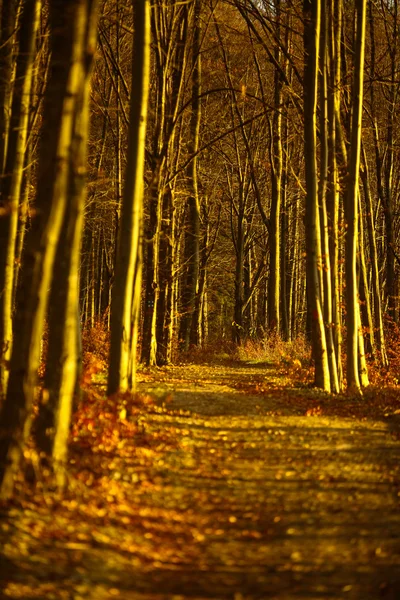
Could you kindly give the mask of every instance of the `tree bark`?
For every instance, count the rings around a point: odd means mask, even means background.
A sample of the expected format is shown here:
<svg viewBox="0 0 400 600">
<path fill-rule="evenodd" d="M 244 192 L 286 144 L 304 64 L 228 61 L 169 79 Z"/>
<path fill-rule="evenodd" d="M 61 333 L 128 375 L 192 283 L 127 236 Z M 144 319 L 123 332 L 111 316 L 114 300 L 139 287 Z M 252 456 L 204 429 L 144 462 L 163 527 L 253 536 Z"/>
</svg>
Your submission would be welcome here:
<svg viewBox="0 0 400 600">
<path fill-rule="evenodd" d="M 12 344 L 12 322 L 13 310 L 16 245 L 18 226 L 19 209 L 21 201 L 21 194 L 29 118 L 36 36 L 40 16 L 41 4 L 40 0 L 26 0 L 23 7 L 18 34 L 19 44 L 18 53 L 16 61 L 16 70 L 9 123 L 7 150 L 5 158 L 5 168 L 0 187 L 1 200 L 3 213 L 0 217 L 0 291 L 0 346 L 3 350 L 2 359 L 0 365 L 0 395 L 5 395 L 8 379 L 8 364 L 11 356 Z"/>
<path fill-rule="evenodd" d="M 35 216 L 27 236 L 23 270 L 16 303 L 15 333 L 11 359 L 7 395 L 0 414 L 0 428 L 3 434 L 0 438 L 0 497 L 5 500 L 12 495 L 15 476 L 19 470 L 25 446 L 29 435 L 32 418 L 32 404 L 35 396 L 41 341 L 55 254 L 67 202 L 68 170 L 71 147 L 75 108 L 81 84 L 81 72 L 86 24 L 87 0 L 75 0 L 65 4 L 64 0 L 52 0 L 49 6 L 50 12 L 52 56 L 52 69 L 45 100 Z"/>
<path fill-rule="evenodd" d="M 183 350 L 187 351 L 191 342 L 196 339 L 195 332 L 194 314 L 198 289 L 200 257 L 200 212 L 198 182 L 198 160 L 196 154 L 199 147 L 199 142 L 201 115 L 201 56 L 200 52 L 201 38 L 201 5 L 200 0 L 194 0 L 192 24 L 194 28 L 192 46 L 191 95 L 190 140 L 188 148 L 188 154 L 194 156 L 188 167 L 188 184 L 187 219 L 185 233 L 185 259 L 187 271 L 183 294 L 184 312 L 182 319 L 180 335 Z"/>
<path fill-rule="evenodd" d="M 87 0 L 86 29 L 80 76 L 80 88 L 74 112 L 72 138 L 69 156 L 68 175 L 67 204 L 57 250 L 53 271 L 49 313 L 49 329 L 48 352 L 42 397 L 35 429 L 35 435 L 39 450 L 53 460 L 52 464 L 58 486 L 61 490 L 65 486 L 66 476 L 67 444 L 74 397 L 78 388 L 81 363 L 80 325 L 79 304 L 79 274 L 85 193 L 87 153 L 87 145 L 89 133 L 89 108 L 91 69 L 93 61 L 93 50 L 96 46 L 98 7 L 98 0 Z"/>
<path fill-rule="evenodd" d="M 357 16 L 357 26 L 355 50 L 354 78 L 352 95 L 353 107 L 351 129 L 351 144 L 348 177 L 345 198 L 346 203 L 345 209 L 347 224 L 346 249 L 346 293 L 347 343 L 347 387 L 350 392 L 361 394 L 361 386 L 359 368 L 359 328 L 361 324 L 359 316 L 359 302 L 357 286 L 357 247 L 358 225 L 358 188 L 360 161 L 362 118 L 363 84 L 365 38 L 366 0 L 356 0 Z"/>
<path fill-rule="evenodd" d="M 132 389 L 135 379 L 136 352 L 138 328 L 138 318 L 141 293 L 142 259 L 141 246 L 143 199 L 143 183 L 145 139 L 147 118 L 150 60 L 150 0 L 133 0 L 135 28 L 132 69 L 132 81 L 130 119 L 130 129 L 127 166 L 121 211 L 121 223 L 118 244 L 115 278 L 112 294 L 111 315 L 111 335 L 110 358 L 107 394 L 111 395 L 117 392 Z"/>
<path fill-rule="evenodd" d="M 331 392 L 330 376 L 323 313 L 320 271 L 322 263 L 321 242 L 318 209 L 318 190 L 317 167 L 316 132 L 319 42 L 320 32 L 320 2 L 316 0 L 304 0 L 304 15 L 305 19 L 304 34 L 305 59 L 304 82 L 304 140 L 306 180 L 306 240 L 307 262 L 307 292 L 312 321 L 313 352 L 315 364 L 315 385 Z"/>
</svg>

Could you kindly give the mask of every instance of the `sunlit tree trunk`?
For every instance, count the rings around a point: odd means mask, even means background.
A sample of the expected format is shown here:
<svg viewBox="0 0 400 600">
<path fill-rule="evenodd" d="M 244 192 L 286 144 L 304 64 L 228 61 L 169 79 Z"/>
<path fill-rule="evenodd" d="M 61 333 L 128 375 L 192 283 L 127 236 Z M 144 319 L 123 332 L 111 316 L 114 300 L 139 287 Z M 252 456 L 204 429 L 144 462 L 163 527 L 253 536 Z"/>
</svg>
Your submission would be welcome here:
<svg viewBox="0 0 400 600">
<path fill-rule="evenodd" d="M 141 244 L 141 236 L 143 201 L 143 178 L 149 83 L 150 55 L 150 1 L 133 0 L 135 30 L 133 52 L 130 127 L 127 166 L 121 211 L 121 221 L 118 244 L 115 279 L 112 294 L 111 317 L 111 335 L 110 360 L 107 391 L 110 396 L 120 390 L 131 389 L 134 384 L 135 374 L 138 316 L 140 306 L 142 265 Z"/>
<path fill-rule="evenodd" d="M 299 237 L 300 239 L 298 218 L 299 206 L 299 197 L 296 195 L 292 212 L 292 216 L 294 224 L 293 233 L 293 237 L 292 264 L 290 282 L 290 298 L 289 307 L 290 329 L 290 340 L 294 340 L 298 334 L 299 321 L 298 316 L 298 308 L 300 277 L 300 271 L 299 267 L 301 251 Z"/>
<path fill-rule="evenodd" d="M 328 80 L 327 125 L 328 154 L 327 207 L 329 228 L 330 232 L 329 239 L 329 249 L 331 270 L 332 316 L 333 336 L 336 360 L 339 388 L 342 388 L 342 363 L 341 359 L 342 341 L 342 330 L 340 305 L 341 301 L 339 271 L 339 205 L 340 189 L 337 156 L 339 142 L 338 135 L 340 128 L 340 63 L 341 55 L 340 51 L 342 22 L 342 0 L 331 0 L 328 4 L 328 70 L 329 76 Z"/>
<path fill-rule="evenodd" d="M 90 0 L 87 4 L 87 20 L 82 63 L 80 75 L 81 87 L 75 107 L 71 147 L 69 155 L 69 169 L 67 189 L 67 204 L 57 250 L 53 271 L 49 311 L 49 334 L 44 387 L 35 429 L 35 435 L 39 450 L 53 459 L 52 463 L 57 483 L 60 488 L 64 487 L 66 474 L 67 444 L 74 397 L 80 373 L 81 358 L 80 353 L 79 281 L 79 274 L 85 193 L 87 153 L 87 145 L 89 130 L 89 110 L 91 69 L 94 49 L 96 45 L 98 6 L 97 0 Z"/>
<path fill-rule="evenodd" d="M 35 51 L 36 34 L 39 21 L 41 5 L 40 0 L 26 0 L 23 6 L 18 35 L 19 43 L 9 125 L 8 139 L 4 173 L 0 183 L 2 210 L 0 217 L 0 337 L 0 347 L 4 348 L 0 367 L 0 390 L 3 395 L 6 391 L 8 376 L 8 363 L 11 357 L 12 341 L 12 322 L 14 290 L 14 284 L 17 232 L 27 137 Z"/>
<path fill-rule="evenodd" d="M 320 28 L 320 2 L 316 0 L 304 0 L 304 15 L 305 19 L 304 34 L 305 59 L 304 82 L 304 143 L 307 197 L 306 198 L 306 224 L 307 276 L 307 292 L 312 321 L 313 351 L 315 366 L 315 384 L 327 391 L 331 391 L 330 377 L 323 312 L 320 270 L 322 265 L 320 228 L 319 223 L 316 133 L 318 72 Z"/>
<path fill-rule="evenodd" d="M 364 53 L 365 41 L 366 0 L 357 0 L 356 4 L 357 12 L 357 26 L 355 51 L 354 79 L 352 96 L 353 108 L 351 128 L 351 140 L 348 177 L 345 199 L 345 209 L 347 224 L 346 251 L 346 300 L 347 336 L 347 387 L 353 393 L 361 393 L 361 386 L 359 364 L 359 349 L 363 355 L 363 348 L 360 348 L 359 329 L 361 325 L 359 314 L 359 302 L 357 284 L 357 247 L 358 225 L 358 188 L 361 142 L 363 88 Z"/>
<path fill-rule="evenodd" d="M 66 5 L 63 0 L 52 0 L 49 6 L 50 14 L 52 58 L 52 68 L 45 99 L 35 215 L 27 235 L 23 269 L 16 301 L 15 333 L 12 351 L 7 395 L 0 414 L 0 428 L 2 432 L 0 439 L 0 498 L 5 499 L 12 495 L 15 476 L 19 470 L 25 446 L 29 435 L 32 418 L 32 405 L 35 395 L 40 354 L 40 348 L 55 254 L 66 207 L 70 156 L 76 103 L 81 87 L 82 62 L 84 58 L 84 42 L 87 24 L 88 0 L 73 0 Z"/>
<path fill-rule="evenodd" d="M 280 68 L 281 54 L 280 42 L 281 34 L 281 0 L 275 0 L 277 42 L 274 51 L 276 66 L 274 72 L 274 108 L 271 131 L 271 204 L 269 237 L 270 259 L 270 269 L 268 281 L 268 328 L 270 332 L 280 333 L 280 289 L 281 283 L 280 279 L 281 273 L 280 255 L 281 249 L 280 229 L 282 194 L 282 176 L 283 162 L 282 139 L 282 93 L 283 81 Z"/>
<path fill-rule="evenodd" d="M 281 248 L 281 264 L 280 268 L 281 272 L 281 291 L 280 295 L 281 303 L 282 325 L 282 338 L 286 341 L 290 340 L 289 311 L 289 299 L 288 290 L 290 283 L 290 278 L 288 272 L 288 265 L 289 249 L 288 245 L 289 237 L 289 220 L 288 215 L 289 211 L 287 194 L 288 182 L 288 166 L 289 142 L 288 118 L 286 114 L 284 122 L 283 134 L 285 153 L 284 152 L 282 183 L 282 195 L 281 218 L 280 226 L 281 230 L 280 240 Z"/>
<path fill-rule="evenodd" d="M 148 195 L 148 217 L 145 229 L 145 292 L 142 337 L 142 361 L 151 365 L 157 364 L 158 356 L 162 355 L 157 348 L 158 344 L 157 333 L 164 330 L 156 323 L 165 322 L 165 314 L 161 314 L 158 304 L 160 299 L 160 253 L 165 249 L 160 246 L 161 238 L 165 233 L 162 217 L 163 213 L 164 191 L 166 187 L 171 187 L 172 194 L 169 199 L 174 200 L 173 186 L 175 182 L 169 183 L 169 178 L 176 166 L 180 151 L 177 130 L 182 118 L 181 111 L 185 81 L 188 45 L 188 19 L 189 5 L 177 3 L 164 3 L 160 0 L 152 0 L 151 22 L 154 44 L 155 68 L 157 77 L 152 96 L 154 102 L 151 106 L 153 118 L 151 150 L 151 178 Z M 175 207 L 170 205 L 168 219 L 174 218 Z M 166 311 L 174 309 L 167 306 L 164 298 L 162 302 Z M 162 292 L 166 293 L 167 287 Z"/>
<path fill-rule="evenodd" d="M 13 83 L 13 49 L 17 25 L 17 16 L 18 0 L 0 0 L 0 174 L 4 174 L 5 163 L 7 151 L 11 106 Z"/>
<path fill-rule="evenodd" d="M 332 304 L 332 285 L 329 240 L 329 231 L 327 203 L 328 165 L 329 157 L 328 116 L 328 93 L 327 50 L 328 34 L 327 36 L 328 21 L 327 0 L 321 0 L 321 26 L 320 49 L 320 104 L 319 108 L 320 120 L 320 167 L 319 190 L 319 205 L 321 236 L 322 264 L 322 272 L 321 276 L 324 293 L 323 298 L 323 308 L 326 336 L 327 349 L 331 383 L 331 390 L 335 393 L 339 392 L 339 382 L 333 332 Z"/>
</svg>

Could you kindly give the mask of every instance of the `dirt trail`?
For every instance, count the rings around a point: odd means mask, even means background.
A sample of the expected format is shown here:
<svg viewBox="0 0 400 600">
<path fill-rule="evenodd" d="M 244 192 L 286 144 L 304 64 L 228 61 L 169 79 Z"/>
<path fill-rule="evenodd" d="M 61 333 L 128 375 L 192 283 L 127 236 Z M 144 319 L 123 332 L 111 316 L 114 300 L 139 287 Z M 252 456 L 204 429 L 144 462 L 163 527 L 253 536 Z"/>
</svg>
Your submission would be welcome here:
<svg viewBox="0 0 400 600">
<path fill-rule="evenodd" d="M 35 504 L 11 509 L 2 569 L 5 598 L 43 598 L 157 600 L 194 598 L 307 600 L 346 599 L 359 600 L 400 599 L 400 444 L 397 425 L 391 419 L 366 417 L 360 402 L 327 398 L 309 390 L 291 389 L 268 365 L 194 366 L 190 365 L 142 373 L 140 387 L 155 395 L 159 405 L 166 403 L 168 410 L 153 411 L 141 420 L 143 435 L 156 436 L 172 430 L 178 443 L 155 453 L 151 450 L 135 458 L 108 456 L 102 466 L 123 490 L 114 512 L 108 507 L 95 514 L 70 500 L 69 514 L 63 513 L 66 503 L 39 510 Z M 68 514 L 84 522 L 74 538 L 46 537 L 45 528 L 68 527 Z M 26 518 L 44 524 L 41 535 L 29 533 Z"/>
</svg>

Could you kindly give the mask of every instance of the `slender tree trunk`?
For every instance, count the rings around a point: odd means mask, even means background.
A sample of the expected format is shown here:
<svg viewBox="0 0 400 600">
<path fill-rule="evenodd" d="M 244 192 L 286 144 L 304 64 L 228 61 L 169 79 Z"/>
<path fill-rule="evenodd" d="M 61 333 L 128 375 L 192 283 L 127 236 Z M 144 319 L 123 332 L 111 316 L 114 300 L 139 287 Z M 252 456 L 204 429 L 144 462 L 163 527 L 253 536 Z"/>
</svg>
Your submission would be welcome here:
<svg viewBox="0 0 400 600">
<path fill-rule="evenodd" d="M 362 116 L 364 60 L 365 36 L 365 24 L 366 0 L 356 0 L 357 16 L 357 27 L 355 53 L 354 80 L 353 89 L 353 110 L 351 128 L 351 145 L 348 178 L 345 200 L 346 204 L 347 235 L 346 240 L 346 271 L 347 347 L 347 387 L 353 393 L 361 394 L 361 387 L 359 367 L 359 328 L 361 324 L 359 316 L 359 303 L 357 285 L 357 247 L 358 225 L 358 187 L 360 160 Z"/>
<path fill-rule="evenodd" d="M 146 229 L 145 245 L 146 251 L 145 297 L 142 342 L 142 361 L 147 364 L 152 365 L 156 365 L 157 361 L 157 347 L 156 326 L 157 306 L 159 295 L 158 266 L 158 261 L 161 219 L 161 203 L 160 196 L 157 189 L 152 189 L 149 201 L 149 209 L 150 215 L 148 225 Z"/>
<path fill-rule="evenodd" d="M 193 331 L 193 318 L 198 288 L 200 253 L 200 214 L 197 170 L 198 164 L 196 153 L 199 147 L 199 139 L 201 115 L 201 105 L 200 101 L 201 87 L 201 57 L 200 50 L 201 28 L 201 4 L 200 0 L 194 0 L 193 15 L 193 23 L 194 31 L 192 45 L 192 74 L 191 89 L 192 97 L 191 101 L 190 138 L 188 152 L 194 157 L 188 167 L 188 183 L 187 220 L 185 232 L 185 259 L 187 263 L 187 274 L 183 292 L 184 304 L 184 315 L 182 319 L 180 335 L 182 343 L 182 349 L 187 352 L 191 341 L 195 339 Z"/>
<path fill-rule="evenodd" d="M 316 129 L 318 66 L 320 29 L 320 4 L 318 0 L 304 0 L 305 27 L 304 32 L 305 60 L 304 83 L 304 145 L 306 165 L 306 186 L 307 190 L 306 205 L 306 240 L 307 262 L 307 283 L 309 308 L 312 320 L 313 352 L 315 363 L 315 384 L 327 391 L 331 391 L 330 376 L 323 313 L 320 273 L 322 262 L 321 242 L 318 211 L 317 151 L 316 146 Z"/>
<path fill-rule="evenodd" d="M 146 258 L 145 287 L 145 306 L 143 322 L 142 349 L 142 359 L 146 364 L 157 365 L 157 321 L 162 317 L 157 307 L 160 297 L 160 281 L 159 262 L 161 237 L 165 234 L 162 219 L 162 206 L 164 195 L 164 189 L 168 184 L 171 167 L 176 161 L 179 154 L 179 148 L 177 143 L 177 126 L 182 121 L 178 111 L 182 107 L 187 58 L 188 22 L 189 5 L 176 3 L 166 4 L 159 0 L 152 0 L 152 26 L 157 76 L 157 83 L 154 95 L 155 99 L 152 153 L 152 179 L 149 192 L 149 217 L 147 223 L 145 237 Z"/>
<path fill-rule="evenodd" d="M 362 158 L 363 166 L 361 170 L 361 176 L 363 185 L 366 208 L 367 227 L 369 243 L 370 258 L 372 273 L 372 284 L 374 313 L 374 325 L 376 330 L 378 341 L 378 349 L 380 353 L 380 360 L 383 367 L 388 367 L 388 360 L 386 352 L 386 347 L 383 323 L 381 291 L 379 274 L 378 259 L 378 255 L 375 230 L 374 217 L 374 212 L 372 202 L 371 192 L 369 182 L 369 173 L 367 161 L 364 148 L 362 148 Z"/>
<path fill-rule="evenodd" d="M 389 315 L 395 321 L 395 296 L 394 244 L 393 213 L 392 198 L 391 194 L 393 161 L 393 117 L 395 86 L 394 74 L 396 59 L 396 39 L 393 39 L 393 47 L 390 53 L 391 73 L 392 82 L 388 87 L 389 104 L 387 114 L 386 144 L 381 138 L 378 117 L 381 108 L 377 103 L 375 95 L 376 78 L 376 37 L 373 13 L 373 3 L 369 1 L 370 62 L 369 67 L 369 74 L 371 82 L 370 91 L 371 112 L 375 159 L 376 182 L 378 197 L 382 204 L 385 223 L 385 252 L 386 298 Z M 397 3 L 394 3 L 395 13 L 397 18 Z M 398 36 L 397 29 L 393 28 L 394 35 Z"/>
<path fill-rule="evenodd" d="M 122 390 L 132 389 L 135 379 L 136 352 L 139 308 L 140 308 L 142 266 L 141 241 L 143 200 L 143 180 L 145 141 L 148 101 L 150 62 L 150 0 L 133 0 L 135 30 L 133 52 L 130 121 L 130 128 L 127 167 L 121 211 L 121 224 L 116 265 L 115 279 L 112 293 L 110 362 L 108 378 L 108 394 L 110 395 Z"/>
<path fill-rule="evenodd" d="M 239 213 L 238 218 L 236 246 L 235 244 L 236 256 L 235 278 L 234 285 L 234 319 L 232 327 L 233 342 L 239 345 L 242 343 L 243 335 L 243 326 L 244 284 L 244 261 L 245 257 L 244 222 L 243 214 Z"/>
<path fill-rule="evenodd" d="M 0 174 L 4 174 L 6 156 L 7 154 L 9 129 L 13 83 L 13 50 L 15 35 L 17 27 L 17 16 L 18 0 L 0 0 Z"/>
<path fill-rule="evenodd" d="M 365 256 L 364 233 L 363 219 L 361 203 L 361 199 L 359 195 L 359 241 L 358 245 L 359 251 L 359 265 L 358 269 L 360 274 L 359 281 L 360 312 L 361 318 L 361 332 L 365 327 L 368 331 L 367 338 L 367 350 L 372 356 L 374 360 L 377 360 L 374 327 L 368 282 L 368 276 Z"/>
<path fill-rule="evenodd" d="M 7 366 L 11 357 L 12 341 L 12 325 L 15 264 L 15 256 L 19 210 L 28 127 L 36 36 L 40 15 L 41 0 L 26 0 L 22 12 L 18 34 L 19 46 L 16 64 L 16 73 L 9 124 L 8 140 L 4 174 L 1 182 L 0 189 L 3 213 L 0 219 L 0 291 L 0 347 L 4 350 L 0 366 L 0 392 L 2 396 L 6 391 L 8 376 Z"/>
<path fill-rule="evenodd" d="M 323 308 L 326 336 L 327 349 L 331 383 L 331 391 L 339 393 L 339 382 L 333 332 L 332 301 L 332 287 L 329 240 L 329 230 L 327 204 L 328 162 L 329 158 L 328 125 L 328 100 L 327 69 L 327 44 L 328 40 L 327 31 L 328 23 L 327 0 L 321 0 L 321 27 L 320 50 L 320 138 L 321 142 L 320 159 L 319 204 L 321 235 L 321 246 L 323 258 L 322 271 L 322 283 L 324 291 Z"/>
<path fill-rule="evenodd" d="M 397 283 L 396 279 L 395 260 L 396 245 L 395 222 L 394 216 L 395 208 L 393 193 L 393 177 L 395 154 L 395 119 L 397 115 L 396 102 L 399 92 L 398 69 L 399 58 L 397 50 L 399 30 L 398 13 L 398 2 L 393 2 L 393 31 L 391 43 L 389 47 L 390 63 L 390 83 L 388 87 L 388 100 L 387 115 L 385 159 L 383 172 L 384 178 L 385 197 L 384 210 L 386 226 L 386 243 L 387 247 L 386 260 L 386 279 L 388 303 L 388 311 L 390 316 L 394 322 L 398 321 Z"/>
<path fill-rule="evenodd" d="M 280 240 L 281 246 L 281 290 L 280 294 L 282 321 L 282 338 L 286 341 L 290 340 L 289 313 L 289 302 L 288 289 L 290 285 L 290 279 L 288 271 L 289 243 L 289 222 L 288 213 L 289 213 L 287 192 L 289 179 L 288 174 L 288 160 L 289 144 L 288 139 L 289 135 L 288 122 L 288 117 L 286 114 L 284 124 L 284 143 L 285 151 L 283 163 L 282 185 L 281 220 L 280 226 L 281 230 Z"/>
<path fill-rule="evenodd" d="M 341 288 L 339 278 L 339 200 L 340 196 L 339 173 L 337 160 L 338 142 L 338 133 L 341 127 L 340 122 L 340 64 L 341 55 L 340 51 L 342 22 L 342 0 L 332 0 L 328 4 L 328 66 L 329 70 L 327 111 L 328 111 L 327 127 L 328 147 L 328 177 L 327 202 L 328 222 L 330 230 L 329 243 L 329 250 L 331 270 L 332 312 L 333 339 L 336 359 L 339 389 L 342 388 L 342 368 L 341 353 L 342 347 L 341 300 Z"/>
<path fill-rule="evenodd" d="M 175 241 L 173 237 L 173 223 L 174 219 L 173 200 L 172 190 L 169 188 L 165 190 L 163 197 L 162 217 L 163 225 L 163 234 L 160 240 L 158 263 L 160 287 L 159 292 L 159 298 L 157 306 L 157 328 L 156 332 L 157 344 L 157 364 L 167 364 L 169 351 L 169 333 L 168 328 L 172 307 L 171 303 L 173 298 L 170 295 L 173 283 L 173 248 Z"/>
<path fill-rule="evenodd" d="M 281 249 L 280 229 L 282 194 L 282 176 L 283 162 L 282 139 L 282 90 L 283 82 L 280 65 L 281 57 L 280 39 L 281 33 L 281 0 L 275 0 L 277 40 L 274 53 L 276 67 L 274 73 L 274 109 L 271 136 L 271 204 L 269 237 L 270 259 L 270 269 L 268 281 L 268 330 L 280 334 L 281 325 L 280 314 L 280 291 L 281 283 L 280 279 L 281 273 L 280 255 Z"/>
<path fill-rule="evenodd" d="M 292 268 L 291 267 L 290 290 L 289 317 L 290 319 L 290 340 L 296 339 L 298 332 L 298 326 L 299 322 L 298 315 L 298 297 L 300 273 L 299 270 L 300 255 L 299 226 L 298 222 L 299 202 L 299 198 L 296 194 L 292 214 L 294 224 L 293 237 Z"/>
</svg>

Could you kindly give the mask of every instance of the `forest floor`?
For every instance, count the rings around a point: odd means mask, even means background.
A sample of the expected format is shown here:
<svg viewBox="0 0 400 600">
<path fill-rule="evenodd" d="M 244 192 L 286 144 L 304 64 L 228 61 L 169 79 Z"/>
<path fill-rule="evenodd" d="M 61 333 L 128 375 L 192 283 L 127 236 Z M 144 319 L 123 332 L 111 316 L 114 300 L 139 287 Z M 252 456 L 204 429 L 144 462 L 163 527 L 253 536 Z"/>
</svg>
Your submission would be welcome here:
<svg viewBox="0 0 400 600">
<path fill-rule="evenodd" d="M 0 598 L 95 600 L 118 598 L 122 600 L 248 599 L 311 600 L 342 599 L 367 600 L 400 599 L 400 389 L 371 390 L 362 398 L 332 397 L 305 386 L 295 368 L 284 369 L 265 363 L 223 361 L 218 364 L 188 364 L 139 372 L 139 396 L 106 401 L 101 380 L 91 385 L 73 423 L 68 491 L 62 496 L 51 491 L 31 452 L 33 478 L 39 481 L 30 489 L 20 481 L 12 506 L 1 508 L 0 545 Z"/>
</svg>

